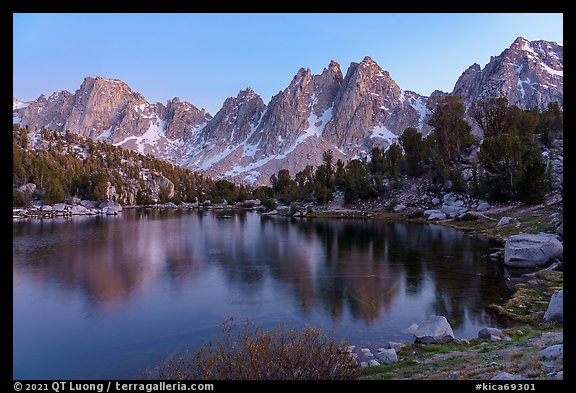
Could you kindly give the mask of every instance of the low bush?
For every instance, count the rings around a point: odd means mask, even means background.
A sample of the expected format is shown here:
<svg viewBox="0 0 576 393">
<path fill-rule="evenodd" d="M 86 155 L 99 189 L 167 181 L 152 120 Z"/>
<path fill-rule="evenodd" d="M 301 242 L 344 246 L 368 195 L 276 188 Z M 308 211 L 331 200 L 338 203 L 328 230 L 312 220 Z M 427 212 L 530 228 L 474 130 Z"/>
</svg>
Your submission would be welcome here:
<svg viewBox="0 0 576 393">
<path fill-rule="evenodd" d="M 309 380 L 332 379 L 356 379 L 359 371 L 355 357 L 346 350 L 347 344 L 338 342 L 320 329 L 308 327 L 301 329 L 294 328 L 288 329 L 282 326 L 266 331 L 260 327 L 248 322 L 238 327 L 231 318 L 222 325 L 221 335 L 210 341 L 193 354 L 181 354 L 171 357 L 151 371 L 145 373 L 145 378 L 164 380 Z"/>
</svg>

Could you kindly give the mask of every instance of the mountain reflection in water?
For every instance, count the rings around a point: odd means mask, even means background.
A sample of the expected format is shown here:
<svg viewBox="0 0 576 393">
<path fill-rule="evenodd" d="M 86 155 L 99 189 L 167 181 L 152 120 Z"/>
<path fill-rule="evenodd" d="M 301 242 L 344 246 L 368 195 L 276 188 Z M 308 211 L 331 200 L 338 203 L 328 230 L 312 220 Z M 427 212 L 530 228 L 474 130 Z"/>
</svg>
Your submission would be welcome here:
<svg viewBox="0 0 576 393">
<path fill-rule="evenodd" d="M 217 332 L 220 323 L 231 314 L 270 326 L 278 324 L 322 326 L 351 341 L 398 339 L 399 330 L 432 314 L 445 315 L 459 337 L 473 337 L 479 328 L 502 324 L 487 309 L 488 304 L 498 302 L 509 294 L 504 281 L 502 267 L 486 258 L 490 248 L 499 246 L 492 241 L 435 225 L 354 220 L 312 220 L 262 216 L 251 212 L 229 212 L 126 210 L 117 217 L 79 217 L 38 221 L 13 222 L 13 243 L 15 376 L 44 378 L 19 360 L 23 353 L 40 357 L 37 367 L 41 368 L 44 342 L 34 349 L 32 339 L 42 324 L 36 311 L 45 307 L 51 310 L 53 328 L 66 332 L 66 339 L 77 343 L 95 340 L 104 343 L 99 348 L 115 348 L 111 340 L 124 344 L 135 336 L 141 341 L 130 345 L 131 354 L 144 364 L 184 345 L 197 346 Z M 82 374 L 82 370 L 62 371 L 56 366 L 47 368 L 58 377 L 132 377 L 138 365 L 124 366 L 108 372 Z M 152 340 L 159 353 L 138 354 L 141 347 L 150 347 Z M 88 329 L 90 323 L 99 323 L 103 332 Z M 112 356 L 105 349 L 101 359 Z M 69 359 L 81 356 L 70 352 Z"/>
</svg>

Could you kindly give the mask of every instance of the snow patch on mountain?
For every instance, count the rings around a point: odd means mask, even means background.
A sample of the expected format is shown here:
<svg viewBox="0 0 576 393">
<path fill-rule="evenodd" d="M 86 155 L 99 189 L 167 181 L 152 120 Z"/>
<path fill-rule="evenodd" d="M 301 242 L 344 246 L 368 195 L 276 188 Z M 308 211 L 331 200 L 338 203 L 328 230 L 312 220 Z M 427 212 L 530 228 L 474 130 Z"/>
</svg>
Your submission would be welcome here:
<svg viewBox="0 0 576 393">
<path fill-rule="evenodd" d="M 542 68 L 547 72 L 550 74 L 555 75 L 562 77 L 563 77 L 563 70 L 557 70 L 553 69 L 544 63 L 541 63 Z"/>
<path fill-rule="evenodd" d="M 379 125 L 379 126 L 374 127 L 370 136 L 370 138 L 379 138 L 383 139 L 390 145 L 396 140 L 398 139 L 398 136 L 396 135 L 391 131 L 383 125 Z"/>
<path fill-rule="evenodd" d="M 130 141 L 134 141 L 137 147 L 136 149 L 140 154 L 145 154 L 146 145 L 150 145 L 154 148 L 159 140 L 165 137 L 164 126 L 165 128 L 165 121 L 160 119 L 156 116 L 156 122 L 151 123 L 148 129 L 145 133 L 140 136 L 130 136 L 126 138 L 122 141 L 113 145 L 117 146 L 122 145 Z"/>
<path fill-rule="evenodd" d="M 13 100 L 13 110 L 18 109 L 22 109 L 27 107 L 31 104 L 30 103 L 24 102 L 17 100 Z"/>
<path fill-rule="evenodd" d="M 113 126 L 110 126 L 110 127 L 102 132 L 97 138 L 97 139 L 101 139 L 106 138 L 106 139 L 110 138 Z"/>
</svg>

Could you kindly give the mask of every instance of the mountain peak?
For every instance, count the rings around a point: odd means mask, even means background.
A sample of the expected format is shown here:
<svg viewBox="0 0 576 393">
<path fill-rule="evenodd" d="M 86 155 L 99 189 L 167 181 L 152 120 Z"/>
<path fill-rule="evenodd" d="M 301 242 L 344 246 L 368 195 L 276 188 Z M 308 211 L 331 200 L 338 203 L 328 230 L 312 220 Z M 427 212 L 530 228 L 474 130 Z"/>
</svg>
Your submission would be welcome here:
<svg viewBox="0 0 576 393">
<path fill-rule="evenodd" d="M 240 91 L 237 96 L 238 97 L 250 97 L 256 95 L 257 95 L 254 90 L 250 87 L 246 87 L 245 89 Z"/>
<path fill-rule="evenodd" d="M 524 109 L 536 108 L 545 109 L 550 102 L 558 102 L 563 106 L 563 48 L 555 43 L 541 40 L 537 41 L 530 41 L 522 37 L 517 37 L 510 47 L 506 49 L 498 56 L 491 56 L 487 65 L 482 70 L 476 63 L 470 67 L 460 76 L 451 94 L 461 96 L 468 103 L 494 98 L 507 98 L 510 105 L 514 105 Z"/>
<path fill-rule="evenodd" d="M 338 70 L 339 71 L 340 71 L 340 67 L 339 63 L 334 60 L 331 60 L 328 66 L 328 69 L 334 71 Z"/>
<path fill-rule="evenodd" d="M 369 56 L 365 56 L 361 63 L 361 64 L 364 63 L 368 64 L 377 63 Z"/>
<path fill-rule="evenodd" d="M 529 42 L 528 40 L 520 36 L 516 38 L 512 45 L 512 46 L 517 45 L 523 45 L 528 42 Z"/>
</svg>

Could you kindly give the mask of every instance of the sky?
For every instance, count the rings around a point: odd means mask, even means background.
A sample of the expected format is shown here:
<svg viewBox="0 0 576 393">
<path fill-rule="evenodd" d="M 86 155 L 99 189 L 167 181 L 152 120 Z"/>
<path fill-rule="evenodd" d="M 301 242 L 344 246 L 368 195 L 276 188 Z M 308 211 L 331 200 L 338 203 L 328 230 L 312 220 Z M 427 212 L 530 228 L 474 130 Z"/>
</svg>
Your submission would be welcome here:
<svg viewBox="0 0 576 393">
<path fill-rule="evenodd" d="M 359 62 L 368 55 L 392 76 L 400 88 L 428 96 L 434 90 L 451 92 L 457 79 L 466 68 L 475 63 L 485 66 L 492 56 L 497 56 L 519 36 L 532 40 L 563 41 L 563 14 L 555 13 L 409 13 L 405 14 L 369 13 L 302 13 L 182 14 L 42 13 L 15 13 L 13 17 L 13 96 L 24 101 L 34 100 L 41 94 L 48 96 L 56 91 L 67 90 L 74 93 L 87 75 L 121 79 L 151 102 L 162 102 L 177 97 L 215 115 L 227 97 L 236 96 L 240 90 L 250 87 L 268 103 L 271 97 L 287 87 L 299 68 L 309 68 L 317 75 L 333 60 L 339 63 L 344 76 L 351 62 Z"/>
</svg>

